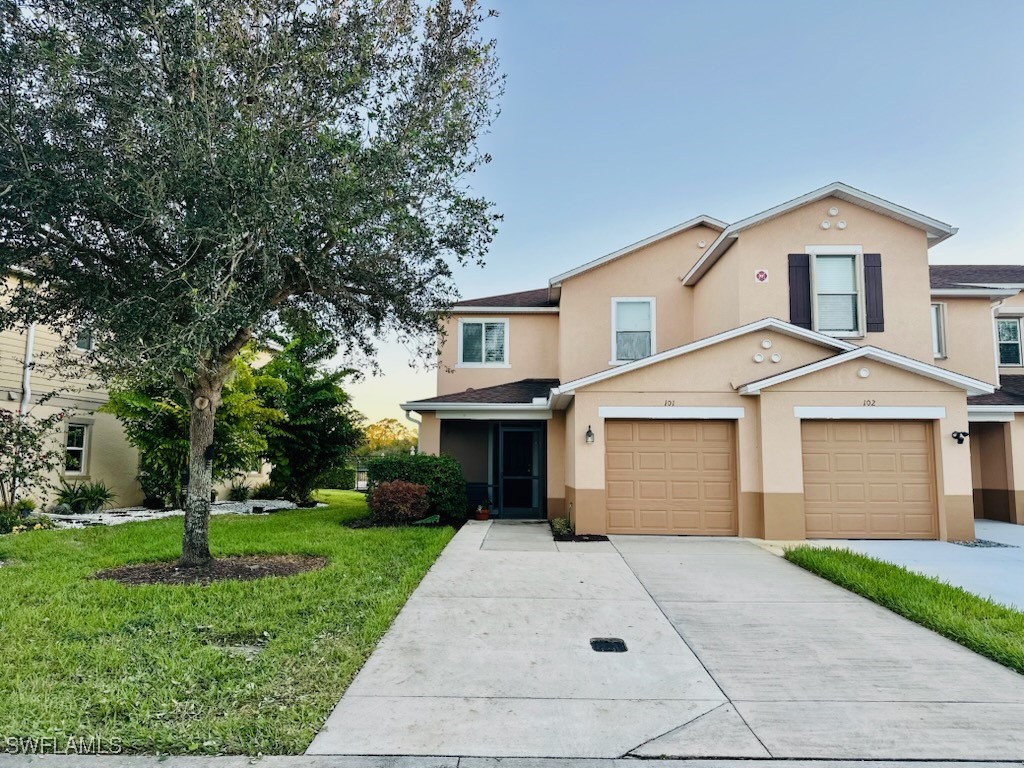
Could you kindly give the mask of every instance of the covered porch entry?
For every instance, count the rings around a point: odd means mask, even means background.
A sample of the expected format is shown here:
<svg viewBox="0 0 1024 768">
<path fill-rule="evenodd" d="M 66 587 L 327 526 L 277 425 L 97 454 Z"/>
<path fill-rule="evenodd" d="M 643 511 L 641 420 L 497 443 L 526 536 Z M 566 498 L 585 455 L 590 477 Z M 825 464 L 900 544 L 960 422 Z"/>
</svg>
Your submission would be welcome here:
<svg viewBox="0 0 1024 768">
<path fill-rule="evenodd" d="M 460 461 L 467 487 L 470 510 L 490 500 L 493 516 L 500 519 L 543 519 L 547 517 L 546 500 L 546 422 L 527 420 L 478 420 L 444 419 L 440 425 L 440 452 Z"/>
</svg>

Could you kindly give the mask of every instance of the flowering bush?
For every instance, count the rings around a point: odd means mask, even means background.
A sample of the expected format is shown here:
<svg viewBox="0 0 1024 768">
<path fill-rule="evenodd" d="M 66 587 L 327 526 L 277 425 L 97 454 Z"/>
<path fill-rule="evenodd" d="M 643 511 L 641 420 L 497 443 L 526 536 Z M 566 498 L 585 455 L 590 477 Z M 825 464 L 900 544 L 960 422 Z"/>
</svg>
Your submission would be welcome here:
<svg viewBox="0 0 1024 768">
<path fill-rule="evenodd" d="M 428 509 L 427 493 L 429 489 L 424 485 L 398 480 L 376 484 L 366 498 L 373 522 L 389 525 L 401 525 L 413 522 L 426 516 Z"/>
</svg>

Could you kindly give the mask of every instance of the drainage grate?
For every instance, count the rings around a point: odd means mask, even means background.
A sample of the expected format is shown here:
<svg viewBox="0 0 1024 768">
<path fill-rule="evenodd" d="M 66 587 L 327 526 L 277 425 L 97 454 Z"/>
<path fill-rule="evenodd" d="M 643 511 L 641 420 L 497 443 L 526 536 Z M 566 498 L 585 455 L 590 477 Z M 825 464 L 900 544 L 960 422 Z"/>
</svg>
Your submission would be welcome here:
<svg viewBox="0 0 1024 768">
<path fill-rule="evenodd" d="M 589 643 L 594 651 L 601 652 L 622 653 L 627 651 L 626 643 L 621 639 L 617 638 L 592 638 Z"/>
</svg>

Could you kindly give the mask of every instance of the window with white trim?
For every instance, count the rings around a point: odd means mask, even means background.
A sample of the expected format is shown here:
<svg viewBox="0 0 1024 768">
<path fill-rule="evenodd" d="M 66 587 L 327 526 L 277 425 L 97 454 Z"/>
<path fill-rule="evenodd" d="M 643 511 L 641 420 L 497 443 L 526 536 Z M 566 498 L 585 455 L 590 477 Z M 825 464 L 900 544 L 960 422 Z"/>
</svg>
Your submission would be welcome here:
<svg viewBox="0 0 1024 768">
<path fill-rule="evenodd" d="M 508 320 L 484 320 L 480 321 L 460 320 L 459 327 L 460 364 L 466 366 L 505 366 L 508 362 L 507 344 L 508 334 Z"/>
<path fill-rule="evenodd" d="M 941 303 L 933 303 L 931 306 L 931 321 L 932 335 L 933 357 L 937 359 L 941 359 L 947 357 L 946 348 L 946 328 L 945 305 Z"/>
<path fill-rule="evenodd" d="M 997 318 L 997 331 L 999 366 L 1022 366 L 1020 319 L 1016 318 Z"/>
<path fill-rule="evenodd" d="M 92 350 L 94 342 L 93 339 L 92 331 L 88 329 L 80 329 L 76 335 L 74 345 L 77 350 L 85 352 Z"/>
<path fill-rule="evenodd" d="M 655 306 L 653 298 L 614 298 L 612 308 L 612 362 L 627 362 L 641 359 L 649 356 L 655 352 Z"/>
<path fill-rule="evenodd" d="M 820 254 L 813 257 L 813 282 L 815 330 L 825 334 L 859 336 L 862 331 L 861 303 L 860 296 L 861 284 L 858 267 L 858 256 L 853 254 Z"/>
<path fill-rule="evenodd" d="M 70 474 L 84 474 L 86 470 L 88 426 L 81 424 L 69 424 L 67 429 L 65 455 L 65 473 Z"/>
</svg>

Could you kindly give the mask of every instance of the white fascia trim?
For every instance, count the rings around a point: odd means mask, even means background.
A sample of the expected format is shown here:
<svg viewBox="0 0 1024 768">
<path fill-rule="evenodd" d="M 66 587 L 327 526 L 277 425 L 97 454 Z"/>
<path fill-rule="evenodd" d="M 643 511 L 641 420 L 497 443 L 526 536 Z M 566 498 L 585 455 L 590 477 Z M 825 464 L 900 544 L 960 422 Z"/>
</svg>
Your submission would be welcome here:
<svg viewBox="0 0 1024 768">
<path fill-rule="evenodd" d="M 507 406 L 491 406 L 487 408 L 455 408 L 435 409 L 435 417 L 440 420 L 456 419 L 461 420 L 548 420 L 552 418 L 552 410 L 531 405 L 525 408 L 514 408 Z"/>
<path fill-rule="evenodd" d="M 933 288 L 930 292 L 932 297 L 936 298 L 941 297 L 969 297 L 992 298 L 1008 298 L 1016 295 L 1021 291 L 1014 289 L 992 288 Z"/>
<path fill-rule="evenodd" d="M 1024 406 L 974 406 L 968 405 L 967 411 L 969 422 L 994 423 L 1006 423 L 1014 421 L 1017 413 L 1024 413 Z"/>
<path fill-rule="evenodd" d="M 866 358 L 887 364 L 964 389 L 968 395 L 992 394 L 996 388 L 986 382 L 959 374 L 872 346 L 863 346 L 790 371 L 744 385 L 737 390 L 743 395 L 758 394 L 763 389 L 860 358 Z"/>
<path fill-rule="evenodd" d="M 856 345 L 849 342 L 802 328 L 770 317 L 681 346 L 572 381 L 566 383 L 551 391 L 554 395 L 570 393 L 577 388 L 586 386 L 695 351 L 750 333 L 762 330 L 773 330 L 795 338 L 800 338 L 832 349 L 844 351 L 859 349 Z"/>
<path fill-rule="evenodd" d="M 554 277 L 549 280 L 549 286 L 553 287 L 558 286 L 565 280 L 600 266 L 606 263 L 684 231 L 697 226 L 702 225 L 721 231 L 728 227 L 727 223 L 706 215 L 701 215 L 620 249 L 600 257 Z"/>
<path fill-rule="evenodd" d="M 924 230 L 927 234 L 929 247 L 955 234 L 958 229 L 949 225 L 837 181 L 818 189 L 730 225 L 721 234 L 689 271 L 681 278 L 685 285 L 693 285 L 707 272 L 737 237 L 740 231 L 809 203 L 832 196 L 888 214 L 892 217 Z M 728 241 L 728 245 L 721 247 Z"/>
<path fill-rule="evenodd" d="M 837 406 L 794 406 L 794 417 L 801 419 L 820 419 L 871 420 L 877 419 L 928 420 L 944 419 L 946 415 L 945 407 L 885 406 L 853 406 L 849 407 Z"/>
<path fill-rule="evenodd" d="M 743 418 L 746 410 L 742 407 L 658 406 L 602 406 L 598 408 L 600 418 L 611 419 L 704 419 L 733 420 Z"/>
<path fill-rule="evenodd" d="M 461 306 L 455 305 L 451 310 L 450 314 L 559 314 L 559 307 L 507 307 Z"/>
</svg>

